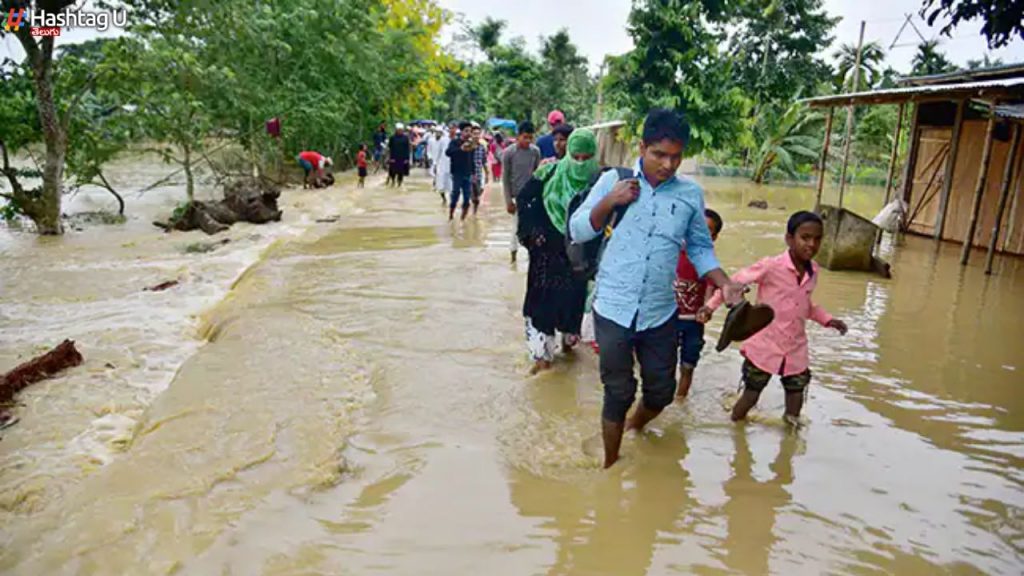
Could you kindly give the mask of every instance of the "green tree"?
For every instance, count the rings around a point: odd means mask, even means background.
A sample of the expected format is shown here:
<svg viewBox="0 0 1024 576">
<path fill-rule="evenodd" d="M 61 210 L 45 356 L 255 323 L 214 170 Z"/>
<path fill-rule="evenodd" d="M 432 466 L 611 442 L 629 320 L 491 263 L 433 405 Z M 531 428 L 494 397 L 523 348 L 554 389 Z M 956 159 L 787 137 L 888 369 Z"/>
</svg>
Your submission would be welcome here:
<svg viewBox="0 0 1024 576">
<path fill-rule="evenodd" d="M 1010 42 L 1014 36 L 1024 40 L 1024 2 L 1017 0 L 924 0 L 920 13 L 932 27 L 938 19 L 948 20 L 940 32 L 951 38 L 952 31 L 962 23 L 979 19 L 983 21 L 981 32 L 987 39 L 989 48 L 996 49 L 1004 46 Z"/>
<path fill-rule="evenodd" d="M 859 92 L 875 86 L 879 83 L 882 77 L 882 65 L 885 60 L 885 52 L 877 42 L 868 42 L 862 46 L 859 80 L 857 86 L 853 86 L 856 67 L 857 53 L 857 46 L 849 44 L 843 44 L 835 54 L 837 61 L 835 84 L 838 91 Z"/>
<path fill-rule="evenodd" d="M 501 45 L 502 35 L 507 26 L 507 22 L 503 20 L 499 20 L 489 17 L 472 29 L 471 35 L 476 41 L 479 48 L 489 59 L 494 60 L 494 50 Z"/>
<path fill-rule="evenodd" d="M 438 38 L 446 16 L 433 0 L 354 0 L 330 3 L 307 0 L 253 5 L 245 0 L 223 0 L 214 4 L 201 0 L 128 0 L 133 11 L 132 37 L 146 43 L 151 55 L 135 60 L 143 72 L 166 66 L 180 74 L 161 78 L 168 97 L 177 97 L 177 102 L 160 102 L 157 94 L 147 93 L 151 111 L 169 107 L 183 118 L 195 117 L 198 122 L 160 122 L 155 117 L 146 123 L 155 138 L 159 134 L 175 143 L 175 161 L 201 156 L 204 139 L 211 134 L 237 140 L 254 158 L 265 153 L 289 158 L 302 149 L 315 149 L 330 154 L 342 165 L 381 119 L 406 119 L 429 109 L 431 101 L 443 88 L 441 81 L 454 62 L 438 48 Z M 275 116 L 283 119 L 283 143 L 280 150 L 262 132 L 263 121 Z M 186 60 L 167 62 L 176 51 L 188 52 Z"/>
<path fill-rule="evenodd" d="M 592 109 L 594 101 L 595 81 L 589 76 L 587 60 L 572 41 L 566 29 L 562 29 L 552 36 L 541 39 L 541 47 L 542 89 L 540 93 L 541 112 L 557 108 L 562 110 L 567 116 L 570 122 L 579 125 L 589 123 L 592 118 Z"/>
<path fill-rule="evenodd" d="M 65 96 L 55 102 L 58 114 L 63 118 L 61 126 L 65 141 L 64 164 L 60 189 L 61 194 L 85 185 L 95 185 L 107 189 L 117 200 L 121 215 L 124 210 L 124 201 L 102 173 L 102 166 L 125 148 L 129 138 L 119 106 L 97 86 L 107 78 L 111 70 L 104 56 L 105 39 L 96 39 L 56 48 L 52 65 L 53 93 Z M 0 108 L 14 115 L 9 121 L 4 121 L 5 130 L 0 139 L 0 147 L 4 148 L 7 167 L 2 170 L 13 193 L 3 194 L 8 203 L 4 210 L 5 216 L 24 215 L 31 217 L 16 197 L 43 193 L 41 188 L 27 190 L 18 177 L 42 177 L 45 171 L 37 169 L 19 169 L 9 164 L 11 155 L 45 143 L 43 127 L 39 119 L 38 104 L 25 105 L 34 101 L 34 86 L 30 79 L 32 73 L 28 63 L 16 64 L 8 59 L 3 67 L 5 79 L 0 94 Z"/>
<path fill-rule="evenodd" d="M 957 70 L 956 66 L 952 64 L 938 48 L 939 44 L 936 40 L 922 42 L 918 47 L 912 62 L 912 74 L 916 76 L 921 76 L 939 74 L 950 72 Z"/>
<path fill-rule="evenodd" d="M 982 59 L 967 59 L 966 66 L 968 70 L 975 70 L 994 67 L 1003 66 L 1004 62 L 1000 58 L 991 59 L 988 54 L 985 54 Z"/>
<path fill-rule="evenodd" d="M 5 174 L 11 186 L 11 193 L 4 193 L 4 197 L 35 223 L 38 233 L 46 235 L 58 235 L 63 233 L 61 218 L 61 199 L 67 147 L 67 127 L 76 107 L 70 104 L 63 115 L 59 112 L 58 103 L 61 95 L 55 92 L 54 62 L 55 38 L 50 36 L 36 38 L 31 35 L 29 26 L 23 25 L 16 31 L 6 32 L 0 29 L 0 40 L 10 33 L 16 38 L 26 55 L 26 66 L 30 73 L 33 92 L 45 154 L 42 170 L 42 186 L 35 188 L 27 189 L 17 180 L 17 176 L 9 166 L 9 156 L 13 148 L 6 140 L 6 136 L 0 136 L 0 147 L 3 153 Z M 13 10 L 27 9 L 31 12 L 42 10 L 49 12 L 59 12 L 74 4 L 76 0 L 0 0 L 0 13 L 7 15 Z"/>
<path fill-rule="evenodd" d="M 486 111 L 488 115 L 499 115 L 514 118 L 518 120 L 534 118 L 541 108 L 544 74 L 539 61 L 526 50 L 525 43 L 519 38 L 510 43 L 496 48 L 492 67 L 484 68 L 488 95 Z"/>
<path fill-rule="evenodd" d="M 832 42 L 832 32 L 839 19 L 828 16 L 821 0 L 748 0 L 740 4 L 740 14 L 733 21 L 736 29 L 729 40 L 730 52 L 735 55 L 733 68 L 737 84 L 744 87 L 748 94 L 758 103 L 771 103 L 790 101 L 796 93 L 811 94 L 822 83 L 831 78 L 831 66 L 820 57 Z"/>
<path fill-rule="evenodd" d="M 878 82 L 874 87 L 878 89 L 888 89 L 897 87 L 897 80 L 903 76 L 903 75 L 890 66 L 886 66 L 882 71 Z"/>
<path fill-rule="evenodd" d="M 41 133 L 30 71 L 8 59 L 0 63 L 0 126 L 4 127 L 0 135 L 0 172 L 6 181 L 0 183 L 0 195 L 6 202 L 0 212 L 5 219 L 11 219 L 23 213 L 19 203 L 22 198 L 28 197 L 37 192 L 25 190 L 22 179 L 42 176 L 39 170 L 18 167 L 14 165 L 12 157 L 40 140 Z"/>
<path fill-rule="evenodd" d="M 718 51 L 727 37 L 726 28 L 730 18 L 731 5 L 711 0 L 636 0 L 629 18 L 628 29 L 636 47 L 624 56 L 610 60 L 609 72 L 604 81 L 610 105 L 629 112 L 629 122 L 635 126 L 650 108 L 661 106 L 676 109 L 686 113 L 692 127 L 692 142 L 688 152 L 695 153 L 705 148 L 725 147 L 736 141 L 746 130 L 744 123 L 750 107 L 750 98 L 733 81 L 732 60 Z"/>
<path fill-rule="evenodd" d="M 60 86 L 68 86 L 63 91 L 67 92 L 76 87 L 83 90 L 78 112 L 72 118 L 68 128 L 68 149 L 66 159 L 66 169 L 73 189 L 88 185 L 101 187 L 110 192 L 118 203 L 118 213 L 123 217 L 126 203 L 104 174 L 103 167 L 126 149 L 133 136 L 134 119 L 124 110 L 117 95 L 107 89 L 116 67 L 108 56 L 108 48 L 115 46 L 118 40 L 100 38 L 61 47 L 58 63 L 60 71 Z"/>
<path fill-rule="evenodd" d="M 486 61 L 476 63 L 464 62 L 447 70 L 443 78 L 444 94 L 432 107 L 434 114 L 451 118 L 474 118 L 482 120 L 489 116 L 498 116 L 522 120 L 538 120 L 543 112 L 556 107 L 564 110 L 572 122 L 585 123 L 590 120 L 595 85 L 587 70 L 587 60 L 573 43 L 566 30 L 561 30 L 549 37 L 542 37 L 539 57 L 528 50 L 523 39 L 517 37 L 505 42 L 501 37 L 506 22 L 489 18 L 475 26 L 465 26 L 465 32 L 456 41 L 472 40 L 475 49 L 486 54 Z"/>
<path fill-rule="evenodd" d="M 852 143 L 856 157 L 860 160 L 879 167 L 887 166 L 891 151 L 893 134 L 897 120 L 898 107 L 893 105 L 880 105 L 869 107 L 865 114 L 858 121 L 854 138 Z"/>
<path fill-rule="evenodd" d="M 774 107 L 764 110 L 757 118 L 757 132 L 764 135 L 756 154 L 754 172 L 751 179 L 756 183 L 763 183 L 771 170 L 778 169 L 788 174 L 794 174 L 800 161 L 813 162 L 818 158 L 820 146 L 820 127 L 824 119 L 820 112 L 812 110 L 800 103 L 794 103 L 783 109 Z"/>
</svg>

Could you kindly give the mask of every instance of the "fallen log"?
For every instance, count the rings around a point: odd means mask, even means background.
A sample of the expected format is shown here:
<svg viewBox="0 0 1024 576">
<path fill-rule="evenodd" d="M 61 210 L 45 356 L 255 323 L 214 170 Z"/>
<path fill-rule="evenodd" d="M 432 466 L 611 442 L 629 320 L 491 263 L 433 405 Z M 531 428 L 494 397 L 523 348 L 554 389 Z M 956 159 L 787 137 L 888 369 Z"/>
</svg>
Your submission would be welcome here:
<svg viewBox="0 0 1024 576">
<path fill-rule="evenodd" d="M 153 286 L 144 288 L 144 291 L 154 291 L 154 292 L 167 290 L 168 289 L 179 284 L 179 280 L 169 280 Z"/>
<path fill-rule="evenodd" d="M 29 385 L 52 376 L 67 368 L 80 365 L 83 361 L 83 357 L 76 348 L 74 341 L 66 340 L 53 349 L 46 353 L 18 366 L 0 378 L 0 403 L 9 403 L 15 394 Z"/>
<path fill-rule="evenodd" d="M 248 177 L 234 181 L 224 186 L 224 198 L 216 202 L 206 202 L 194 200 L 182 207 L 177 208 L 167 222 L 156 221 L 152 224 L 169 232 L 173 230 L 186 231 L 200 229 L 211 236 L 227 230 L 232 224 L 242 221 L 259 224 L 275 221 L 280 221 L 282 214 L 277 205 L 281 190 L 267 180 Z"/>
</svg>

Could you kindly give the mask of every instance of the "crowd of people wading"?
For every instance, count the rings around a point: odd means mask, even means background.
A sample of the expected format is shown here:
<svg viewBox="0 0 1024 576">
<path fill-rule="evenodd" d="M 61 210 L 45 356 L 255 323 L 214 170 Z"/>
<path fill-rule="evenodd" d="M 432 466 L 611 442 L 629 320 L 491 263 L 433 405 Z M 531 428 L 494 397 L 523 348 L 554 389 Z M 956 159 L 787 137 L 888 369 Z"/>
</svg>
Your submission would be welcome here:
<svg viewBox="0 0 1024 576">
<path fill-rule="evenodd" d="M 704 191 L 696 181 L 677 173 L 690 137 L 690 126 L 682 113 L 654 108 L 645 119 L 635 165 L 612 168 L 598 164 L 598 136 L 589 128 L 575 128 L 558 109 L 547 114 L 547 131 L 540 137 L 530 120 L 519 122 L 507 137 L 500 129 L 488 130 L 474 122 L 396 124 L 391 135 L 383 122 L 374 133 L 371 153 L 362 145 L 357 158 L 360 187 L 370 169 L 387 171 L 386 186 L 401 188 L 413 165 L 427 170 L 452 222 L 476 214 L 487 185 L 500 183 L 505 207 L 514 224 L 508 250 L 514 264 L 521 246 L 529 257 L 523 312 L 526 348 L 532 361 L 531 375 L 550 369 L 557 355 L 587 344 L 597 353 L 604 392 L 601 432 L 606 469 L 616 463 L 625 430 L 640 431 L 674 401 L 683 402 L 690 391 L 705 342 L 704 327 L 721 303 L 730 307 L 718 348 L 743 339 L 742 392 L 731 411 L 733 421 L 744 420 L 773 375 L 779 376 L 785 392 L 785 419 L 797 426 L 810 378 L 805 322 L 810 319 L 845 334 L 847 326 L 811 301 L 819 270 L 813 259 L 820 247 L 824 227 L 819 216 L 806 210 L 792 214 L 783 233 L 788 249 L 729 276 L 720 265 L 713 245 L 726 226 L 720 214 L 705 206 Z M 333 165 L 331 158 L 308 150 L 297 157 L 310 187 L 330 184 L 323 168 Z M 758 285 L 758 304 L 750 304 L 743 296 L 749 284 Z M 634 409 L 638 385 L 643 394 Z M 635 364 L 640 366 L 640 382 L 635 375 Z"/>
</svg>

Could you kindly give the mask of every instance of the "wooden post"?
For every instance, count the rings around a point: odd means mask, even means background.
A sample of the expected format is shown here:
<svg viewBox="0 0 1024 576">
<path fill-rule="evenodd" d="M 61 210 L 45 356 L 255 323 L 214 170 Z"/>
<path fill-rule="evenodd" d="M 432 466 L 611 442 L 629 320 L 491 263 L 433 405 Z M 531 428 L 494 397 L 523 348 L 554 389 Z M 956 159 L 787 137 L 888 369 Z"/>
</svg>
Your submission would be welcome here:
<svg viewBox="0 0 1024 576">
<path fill-rule="evenodd" d="M 1009 151 L 1000 190 L 1000 196 L 991 237 L 989 243 L 986 261 L 985 274 L 991 274 L 996 244 L 1001 230 L 1001 224 L 1008 199 L 1017 158 L 1016 158 L 1021 138 L 1021 123 L 1014 123 L 1012 141 Z"/>
<path fill-rule="evenodd" d="M 960 100 L 957 104 L 957 110 L 951 136 L 950 151 L 945 168 L 943 186 L 940 198 L 940 203 L 937 214 L 934 232 L 934 237 L 937 241 L 941 241 L 946 219 L 946 213 L 948 208 L 960 141 L 964 115 L 969 102 L 968 100 Z"/>
<path fill-rule="evenodd" d="M 901 133 L 902 132 L 903 118 L 905 110 L 905 102 L 899 105 L 897 124 L 895 130 L 893 138 L 893 142 L 887 176 L 885 198 L 886 206 L 890 201 L 898 157 Z"/>
<path fill-rule="evenodd" d="M 826 178 L 828 154 L 830 146 L 830 137 L 832 128 L 834 113 L 834 107 L 829 107 L 828 113 L 826 119 L 825 131 L 819 168 L 819 175 L 817 187 L 817 192 L 815 208 L 815 212 L 819 211 Z"/>
<path fill-rule="evenodd" d="M 911 124 L 908 136 L 910 139 L 907 159 L 904 171 L 902 195 L 903 200 L 909 204 L 913 190 L 914 179 L 916 175 L 916 168 L 919 150 L 918 123 L 918 116 L 920 108 L 919 104 L 914 104 L 911 114 Z M 909 225 L 909 212 L 902 217 L 901 230 L 905 230 Z"/>
<path fill-rule="evenodd" d="M 1024 178 L 1020 178 L 1018 182 L 1016 193 L 1012 193 L 1012 199 L 1010 202 L 1007 228 L 1002 245 L 1002 251 L 1007 251 L 1013 236 L 1016 233 L 1018 205 L 1021 197 L 1024 193 Z"/>
<path fill-rule="evenodd" d="M 981 162 L 973 201 L 968 229 L 964 238 L 960 261 L 961 265 L 966 265 L 969 259 L 969 255 L 972 247 L 981 205 L 987 183 L 991 154 L 993 135 L 996 123 L 995 102 L 993 102 L 990 108 Z"/>
<path fill-rule="evenodd" d="M 903 119 L 905 108 L 905 102 L 901 102 L 899 106 L 897 122 L 893 138 L 893 142 L 888 170 L 885 191 L 885 199 L 883 204 L 883 208 L 888 205 L 890 201 L 898 157 L 900 140 L 902 129 Z M 876 236 L 876 245 L 880 245 L 883 235 L 882 230 L 879 230 Z"/>
<path fill-rule="evenodd" d="M 843 160 L 841 171 L 840 189 L 838 207 L 842 209 L 846 183 L 847 171 L 851 146 L 852 133 L 854 121 L 854 111 L 855 107 L 851 104 L 848 108 L 844 145 Z M 852 91 L 856 92 L 859 86 L 860 72 L 863 44 L 866 23 L 862 20 L 860 28 L 860 32 L 855 62 L 855 67 Z"/>
</svg>

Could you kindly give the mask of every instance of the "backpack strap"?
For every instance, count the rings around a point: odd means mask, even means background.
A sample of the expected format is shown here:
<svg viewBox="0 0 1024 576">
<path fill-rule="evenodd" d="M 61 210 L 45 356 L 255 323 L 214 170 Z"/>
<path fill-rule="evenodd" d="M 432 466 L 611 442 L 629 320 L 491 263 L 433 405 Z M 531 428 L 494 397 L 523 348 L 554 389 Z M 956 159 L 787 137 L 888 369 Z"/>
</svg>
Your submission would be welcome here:
<svg viewBox="0 0 1024 576">
<path fill-rule="evenodd" d="M 617 207 L 612 213 L 610 217 L 609 224 L 613 229 L 623 220 L 631 204 Z M 615 167 L 614 169 L 617 175 L 617 181 L 633 178 L 636 176 L 632 169 L 623 167 Z"/>
</svg>

